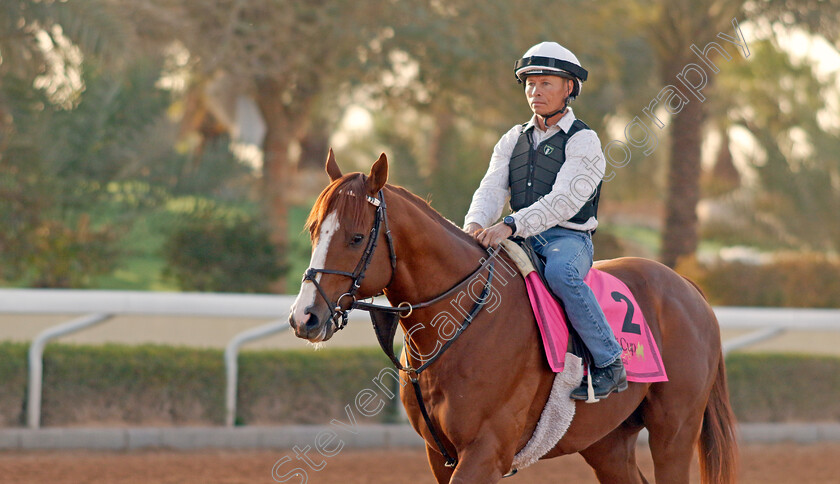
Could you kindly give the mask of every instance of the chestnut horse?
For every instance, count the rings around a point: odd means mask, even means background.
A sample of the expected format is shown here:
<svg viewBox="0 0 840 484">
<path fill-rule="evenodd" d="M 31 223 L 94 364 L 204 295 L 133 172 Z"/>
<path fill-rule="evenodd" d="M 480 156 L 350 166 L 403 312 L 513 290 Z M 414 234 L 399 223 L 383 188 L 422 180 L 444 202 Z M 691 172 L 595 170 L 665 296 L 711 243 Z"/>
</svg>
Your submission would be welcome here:
<svg viewBox="0 0 840 484">
<path fill-rule="evenodd" d="M 400 187 L 387 185 L 388 161 L 383 153 L 367 175 L 360 173 L 342 175 L 331 150 L 326 163 L 331 182 L 321 193 L 307 221 L 313 243 L 312 261 L 289 318 L 296 335 L 315 343 L 328 340 L 342 325 L 340 321 L 356 300 L 384 293 L 392 306 L 400 308 L 400 323 L 405 334 L 411 335 L 407 363 L 418 369 L 418 355 L 431 356 L 422 375 L 414 374 L 422 400 L 404 383 L 400 395 L 413 428 L 425 439 L 428 460 L 438 483 L 497 483 L 509 470 L 515 454 L 530 440 L 556 377 L 547 364 L 523 278 L 508 276 L 491 284 L 495 307 L 475 305 L 456 335 L 440 327 L 432 329 L 441 314 L 456 314 L 453 291 L 473 273 L 489 280 L 488 252 L 463 231 L 431 208 L 428 203 Z M 575 416 L 564 436 L 543 458 L 580 452 L 602 483 L 647 483 L 635 461 L 637 434 L 647 427 L 657 483 L 688 483 L 693 452 L 697 443 L 702 483 L 734 483 L 737 455 L 734 418 L 729 403 L 719 329 L 714 313 L 697 287 L 664 265 L 642 258 L 622 258 L 597 262 L 594 266 L 621 279 L 632 290 L 659 346 L 670 381 L 657 383 L 630 383 L 628 389 L 591 405 L 577 400 Z"/>
</svg>

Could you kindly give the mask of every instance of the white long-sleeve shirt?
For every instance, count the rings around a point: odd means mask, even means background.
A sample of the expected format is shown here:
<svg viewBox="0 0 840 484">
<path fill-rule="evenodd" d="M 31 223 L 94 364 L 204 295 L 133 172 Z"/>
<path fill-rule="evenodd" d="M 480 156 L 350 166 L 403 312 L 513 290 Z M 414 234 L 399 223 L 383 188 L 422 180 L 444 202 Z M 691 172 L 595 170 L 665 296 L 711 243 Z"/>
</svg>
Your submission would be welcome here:
<svg viewBox="0 0 840 484">
<path fill-rule="evenodd" d="M 604 176 L 606 165 L 599 138 L 593 129 L 580 130 L 568 139 L 565 150 L 565 161 L 558 173 L 551 191 L 531 205 L 513 214 L 517 229 L 513 235 L 521 237 L 533 236 L 557 225 L 575 230 L 590 231 L 597 227 L 598 221 L 594 216 L 582 224 L 568 222 L 584 205 Z M 488 169 L 473 197 L 464 225 L 475 222 L 485 228 L 497 221 L 510 198 L 509 173 L 510 159 L 519 137 L 524 130 L 534 125 L 532 149 L 536 149 L 541 142 L 558 133 L 560 129 L 567 133 L 576 118 L 570 107 L 567 113 L 554 125 L 543 131 L 538 127 L 536 115 L 525 125 L 516 125 L 502 136 L 494 148 Z"/>
</svg>

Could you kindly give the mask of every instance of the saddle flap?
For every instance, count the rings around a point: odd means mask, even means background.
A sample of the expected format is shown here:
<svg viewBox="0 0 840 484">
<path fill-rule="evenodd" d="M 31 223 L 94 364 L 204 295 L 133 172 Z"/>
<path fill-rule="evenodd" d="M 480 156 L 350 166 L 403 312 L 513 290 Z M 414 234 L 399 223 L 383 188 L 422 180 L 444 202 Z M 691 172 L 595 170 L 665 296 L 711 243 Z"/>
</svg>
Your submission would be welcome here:
<svg viewBox="0 0 840 484">
<path fill-rule="evenodd" d="M 511 238 L 502 242 L 503 247 L 522 273 L 527 285 L 537 284 L 541 283 L 547 290 L 549 286 L 544 276 L 546 260 L 534 250 L 531 244 L 524 239 L 518 238 Z M 569 336 L 567 346 L 567 351 L 585 360 L 592 358 L 587 349 L 577 333 L 565 317 L 561 316 Z M 556 305 L 561 313 L 566 313 L 562 300 L 551 291 L 540 291 L 532 287 L 529 290 L 529 295 L 532 299 L 532 304 L 536 304 L 541 306 Z M 535 294 L 549 294 L 552 301 L 535 301 L 534 299 L 541 299 Z M 535 311 L 535 316 L 539 319 L 546 319 L 548 312 L 540 311 Z M 539 321 L 542 331 L 548 321 Z M 534 276 L 530 273 L 535 273 L 538 281 L 533 280 Z"/>
</svg>

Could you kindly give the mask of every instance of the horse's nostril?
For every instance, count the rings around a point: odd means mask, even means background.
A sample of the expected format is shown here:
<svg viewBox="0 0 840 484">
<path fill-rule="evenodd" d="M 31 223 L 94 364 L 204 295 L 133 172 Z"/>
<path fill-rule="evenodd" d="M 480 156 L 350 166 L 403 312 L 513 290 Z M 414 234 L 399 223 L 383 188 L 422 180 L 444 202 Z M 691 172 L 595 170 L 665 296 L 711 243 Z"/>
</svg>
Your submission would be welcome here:
<svg viewBox="0 0 840 484">
<path fill-rule="evenodd" d="M 309 316 L 308 320 L 306 322 L 306 327 L 309 329 L 314 329 L 318 327 L 319 327 L 319 318 L 314 314 L 310 313 Z"/>
</svg>

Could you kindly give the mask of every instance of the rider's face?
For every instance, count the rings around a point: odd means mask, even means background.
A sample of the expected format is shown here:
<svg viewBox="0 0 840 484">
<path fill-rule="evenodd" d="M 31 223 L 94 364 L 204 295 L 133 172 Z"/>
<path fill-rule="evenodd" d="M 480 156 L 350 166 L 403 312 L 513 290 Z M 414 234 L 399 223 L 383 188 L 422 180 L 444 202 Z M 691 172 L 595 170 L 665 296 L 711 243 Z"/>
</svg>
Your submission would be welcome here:
<svg viewBox="0 0 840 484">
<path fill-rule="evenodd" d="M 566 98 L 570 93 L 574 81 L 557 76 L 541 75 L 535 75 L 526 77 L 525 84 L 525 92 L 529 105 L 534 113 L 540 115 L 544 115 L 552 113 L 562 108 Z"/>
</svg>

